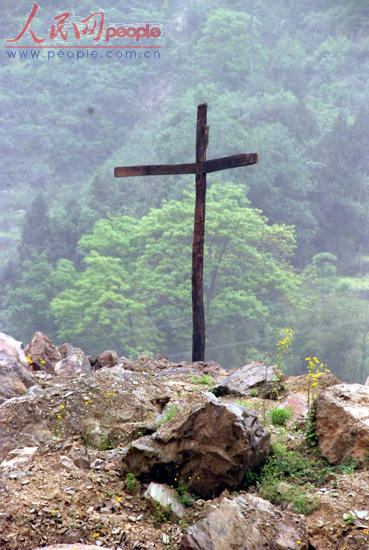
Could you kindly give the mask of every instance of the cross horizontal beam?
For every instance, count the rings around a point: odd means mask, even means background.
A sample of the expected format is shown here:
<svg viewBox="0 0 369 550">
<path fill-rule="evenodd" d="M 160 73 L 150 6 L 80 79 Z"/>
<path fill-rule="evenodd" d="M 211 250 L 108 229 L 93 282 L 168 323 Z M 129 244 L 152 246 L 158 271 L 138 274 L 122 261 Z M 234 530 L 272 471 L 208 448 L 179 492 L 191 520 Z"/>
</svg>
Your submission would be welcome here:
<svg viewBox="0 0 369 550">
<path fill-rule="evenodd" d="M 114 170 L 114 177 L 130 177 L 152 175 L 150 176 L 160 175 L 193 174 L 209 173 L 226 169 L 255 164 L 258 162 L 258 153 L 251 153 L 249 154 L 241 154 L 210 160 L 203 162 L 180 164 L 158 165 L 146 165 L 122 167 L 116 167 Z"/>
</svg>

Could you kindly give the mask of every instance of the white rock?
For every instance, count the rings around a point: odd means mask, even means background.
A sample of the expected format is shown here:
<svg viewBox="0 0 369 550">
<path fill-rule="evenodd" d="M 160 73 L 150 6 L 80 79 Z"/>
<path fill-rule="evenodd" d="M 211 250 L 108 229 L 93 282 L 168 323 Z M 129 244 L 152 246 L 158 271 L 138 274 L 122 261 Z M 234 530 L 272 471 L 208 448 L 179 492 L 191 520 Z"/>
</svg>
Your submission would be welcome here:
<svg viewBox="0 0 369 550">
<path fill-rule="evenodd" d="M 170 511 L 175 516 L 180 519 L 184 518 L 185 511 L 182 505 L 179 501 L 176 491 L 166 485 L 153 482 L 151 482 L 149 486 L 144 495 L 145 499 L 147 499 L 151 504 L 155 505 L 159 504 L 162 509 L 166 511 Z"/>
</svg>

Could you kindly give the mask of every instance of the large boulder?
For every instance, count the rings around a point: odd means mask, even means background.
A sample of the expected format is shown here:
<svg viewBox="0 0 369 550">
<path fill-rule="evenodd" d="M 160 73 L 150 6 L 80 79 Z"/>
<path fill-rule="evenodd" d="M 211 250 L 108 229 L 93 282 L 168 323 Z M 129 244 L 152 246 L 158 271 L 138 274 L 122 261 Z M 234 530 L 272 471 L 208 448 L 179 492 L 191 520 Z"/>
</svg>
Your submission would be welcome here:
<svg viewBox="0 0 369 550">
<path fill-rule="evenodd" d="M 28 388 L 35 384 L 34 378 L 28 367 L 28 363 L 23 348 L 22 343 L 3 333 L 0 333 L 0 404 L 6 400 L 15 397 L 25 394 Z"/>
<path fill-rule="evenodd" d="M 161 377 L 170 377 L 171 379 L 180 378 L 187 378 L 191 376 L 202 376 L 206 375 L 218 378 L 227 374 L 227 371 L 221 368 L 220 365 L 213 361 L 206 361 L 188 362 L 184 361 L 179 363 L 174 363 L 168 360 L 167 356 L 163 356 L 158 359 L 151 358 L 141 354 L 137 359 L 131 360 L 124 357 L 120 357 L 120 364 L 124 369 L 145 372 Z"/>
<path fill-rule="evenodd" d="M 316 404 L 316 430 L 321 454 L 332 464 L 340 463 L 351 457 L 357 459 L 363 459 L 369 455 L 369 387 L 358 384 L 348 384 L 344 383 L 327 388 L 319 393 Z"/>
<path fill-rule="evenodd" d="M 282 382 L 278 367 L 274 366 L 267 366 L 260 362 L 254 362 L 231 371 L 230 375 L 220 380 L 215 389 L 218 396 L 229 395 L 233 395 L 243 397 L 250 396 L 251 390 L 257 390 L 259 397 L 265 397 L 277 395 L 282 389 Z"/>
<path fill-rule="evenodd" d="M 218 507 L 205 518 L 187 529 L 181 541 L 180 550 L 227 550 L 231 549 L 244 550 L 261 550 L 267 548 L 271 550 L 291 550 L 295 549 L 308 550 L 309 546 L 303 521 L 300 517 L 295 519 L 282 512 L 269 502 L 251 494 L 243 494 L 236 498 L 223 498 Z"/>
<path fill-rule="evenodd" d="M 182 481 L 194 493 L 205 498 L 217 496 L 224 488 L 234 489 L 239 486 L 247 469 L 254 468 L 264 461 L 269 453 L 270 434 L 263 429 L 258 420 L 256 412 L 233 403 L 221 403 L 212 393 L 204 392 L 182 400 L 177 407 L 177 414 L 167 422 L 163 423 L 155 433 L 132 442 L 123 460 L 122 472 L 131 472 L 145 480 L 153 480 L 172 483 Z"/>
<path fill-rule="evenodd" d="M 47 335 L 41 332 L 36 332 L 26 348 L 25 352 L 35 370 L 39 370 L 40 369 L 45 370 L 51 374 L 54 374 L 54 367 L 61 359 L 61 355 L 58 349 L 48 337 Z"/>
<path fill-rule="evenodd" d="M 153 417 L 162 410 L 163 401 L 168 401 L 170 396 L 165 385 L 148 375 L 126 371 L 117 366 L 108 369 L 104 368 L 87 376 L 63 380 L 32 396 L 26 395 L 7 401 L 0 406 L 0 458 L 6 458 L 12 449 L 27 447 L 40 447 L 54 439 L 73 437 L 81 440 L 89 446 L 96 448 L 109 448 L 112 444 L 117 445 L 126 444 L 136 436 L 137 424 L 149 423 Z"/>
<path fill-rule="evenodd" d="M 58 352 L 60 353 L 61 359 L 55 364 L 54 369 L 55 375 L 62 377 L 68 377 L 77 376 L 83 374 L 90 374 L 92 369 L 88 358 L 80 348 L 72 346 L 71 344 L 66 343 L 58 347 Z"/>
<path fill-rule="evenodd" d="M 26 367 L 28 366 L 28 362 L 25 355 L 22 342 L 16 340 L 12 337 L 4 333 L 0 332 L 0 357 L 4 355 L 7 359 L 12 360 Z"/>
</svg>

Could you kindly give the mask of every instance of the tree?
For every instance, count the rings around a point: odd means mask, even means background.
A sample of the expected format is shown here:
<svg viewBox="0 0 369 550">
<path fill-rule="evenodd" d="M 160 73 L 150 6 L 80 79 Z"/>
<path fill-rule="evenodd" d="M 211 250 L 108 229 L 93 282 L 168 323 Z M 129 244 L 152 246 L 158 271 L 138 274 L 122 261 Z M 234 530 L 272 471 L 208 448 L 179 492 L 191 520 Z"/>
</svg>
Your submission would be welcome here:
<svg viewBox="0 0 369 550">
<path fill-rule="evenodd" d="M 79 244 L 86 267 L 71 287 L 57 295 L 51 304 L 61 338 L 75 338 L 89 349 L 100 342 L 111 343 L 128 355 L 147 350 L 188 357 L 191 337 L 191 252 L 193 225 L 193 186 L 182 201 L 166 201 L 160 209 L 153 209 L 139 220 L 123 216 L 97 221 L 92 234 L 82 238 Z M 209 358 L 225 357 L 217 347 L 221 343 L 232 344 L 237 348 L 239 335 L 243 333 L 242 346 L 235 350 L 231 362 L 245 359 L 251 340 L 253 349 L 257 349 L 266 333 L 283 321 L 283 306 L 297 284 L 295 274 L 288 261 L 295 245 L 293 230 L 286 226 L 269 225 L 261 213 L 251 208 L 242 190 L 231 184 L 215 185 L 209 190 L 205 254 L 205 304 L 207 315 Z"/>
</svg>

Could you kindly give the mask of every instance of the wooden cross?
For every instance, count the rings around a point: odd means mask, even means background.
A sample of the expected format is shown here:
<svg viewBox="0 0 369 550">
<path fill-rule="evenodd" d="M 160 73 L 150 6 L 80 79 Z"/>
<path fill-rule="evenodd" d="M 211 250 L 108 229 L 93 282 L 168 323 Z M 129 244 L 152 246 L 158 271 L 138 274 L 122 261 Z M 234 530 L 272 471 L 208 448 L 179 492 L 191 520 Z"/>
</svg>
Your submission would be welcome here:
<svg viewBox="0 0 369 550">
<path fill-rule="evenodd" d="M 196 196 L 192 262 L 192 301 L 193 323 L 192 354 L 192 361 L 205 361 L 205 324 L 203 298 L 203 267 L 205 220 L 206 178 L 206 173 L 232 168 L 254 164 L 258 162 L 258 153 L 242 154 L 229 156 L 212 160 L 206 160 L 206 150 L 208 143 L 209 128 L 207 124 L 207 103 L 198 106 L 197 115 L 196 148 L 196 163 L 164 165 L 147 165 L 123 167 L 115 167 L 114 172 L 115 177 L 125 177 L 155 175 L 196 174 Z"/>
</svg>

